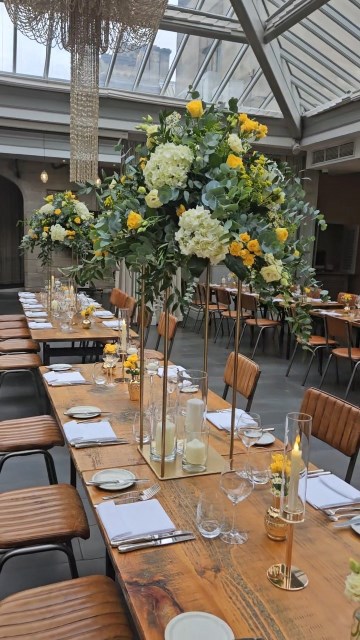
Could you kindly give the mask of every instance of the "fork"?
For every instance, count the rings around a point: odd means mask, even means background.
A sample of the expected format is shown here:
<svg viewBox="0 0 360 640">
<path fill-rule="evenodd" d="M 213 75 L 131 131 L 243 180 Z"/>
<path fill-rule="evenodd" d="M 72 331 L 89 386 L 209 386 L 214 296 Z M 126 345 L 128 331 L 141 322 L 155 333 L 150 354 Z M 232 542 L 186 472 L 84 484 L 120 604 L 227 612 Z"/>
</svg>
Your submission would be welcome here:
<svg viewBox="0 0 360 640">
<path fill-rule="evenodd" d="M 129 502 L 146 501 L 150 499 L 160 491 L 160 485 L 156 483 L 147 489 L 142 492 L 136 497 L 125 498 L 121 497 L 121 498 L 115 500 L 115 504 L 117 505 L 121 504 L 125 504 Z"/>
<path fill-rule="evenodd" d="M 346 512 L 349 508 L 353 511 L 359 511 L 360 509 L 360 505 L 358 506 L 348 505 L 350 506 L 344 506 L 331 509 L 324 509 L 324 513 L 325 513 L 329 516 L 335 516 L 337 512 Z"/>
<path fill-rule="evenodd" d="M 332 515 L 328 516 L 330 520 L 336 522 L 342 518 L 346 518 L 348 519 L 357 516 L 358 516 L 360 520 L 360 517 L 358 512 L 345 512 L 347 513 L 342 513 L 338 515 Z"/>
</svg>

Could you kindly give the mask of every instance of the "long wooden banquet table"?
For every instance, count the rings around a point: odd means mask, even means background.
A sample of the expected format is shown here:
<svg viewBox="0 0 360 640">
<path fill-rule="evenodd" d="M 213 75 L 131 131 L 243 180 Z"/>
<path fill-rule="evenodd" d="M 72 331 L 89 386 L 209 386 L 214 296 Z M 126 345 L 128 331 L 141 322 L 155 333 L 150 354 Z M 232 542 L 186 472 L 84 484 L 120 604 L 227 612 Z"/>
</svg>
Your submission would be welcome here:
<svg viewBox="0 0 360 640">
<path fill-rule="evenodd" d="M 110 560 L 118 578 L 140 638 L 144 640 L 163 640 L 165 627 L 172 618 L 182 612 L 203 611 L 216 615 L 228 622 L 236 637 L 255 636 L 268 640 L 345 640 L 349 637 L 353 606 L 344 596 L 344 579 L 348 571 L 348 558 L 358 556 L 360 547 L 356 534 L 347 529 L 336 530 L 324 514 L 308 505 L 305 522 L 296 526 L 293 562 L 308 574 L 309 584 L 303 591 L 287 592 L 276 588 L 267 580 L 266 571 L 273 563 L 284 562 L 286 543 L 271 541 L 265 534 L 264 515 L 271 502 L 269 488 L 256 488 L 247 500 L 236 506 L 238 521 L 250 536 L 245 545 L 227 545 L 219 539 L 205 540 L 196 530 L 195 517 L 197 501 L 202 490 L 218 490 L 219 475 L 215 474 L 161 481 L 161 490 L 156 496 L 177 528 L 193 530 L 196 535 L 196 540 L 168 546 L 122 554 L 111 548 L 102 524 L 98 519 Z M 69 447 L 71 458 L 82 481 L 89 481 L 96 470 L 108 468 L 126 468 L 135 472 L 138 478 L 149 478 L 149 486 L 158 480 L 132 441 L 132 418 L 139 405 L 129 400 L 126 383 L 109 389 L 91 386 L 48 387 L 44 381 L 49 399 L 60 425 L 69 420 L 63 413 L 73 405 L 95 405 L 112 415 L 104 415 L 103 419 L 108 418 L 116 434 L 128 438 L 129 444 L 76 449 Z M 211 426 L 210 444 L 224 457 L 224 467 L 228 461 L 229 435 Z M 85 485 L 91 505 L 95 507 L 108 492 Z M 208 398 L 208 410 L 228 408 L 229 404 L 210 391 Z M 91 364 L 77 366 L 87 380 L 91 379 Z M 245 454 L 244 446 L 238 440 L 235 445 L 235 458 Z M 266 450 L 278 450 L 282 446 L 278 440 Z"/>
</svg>

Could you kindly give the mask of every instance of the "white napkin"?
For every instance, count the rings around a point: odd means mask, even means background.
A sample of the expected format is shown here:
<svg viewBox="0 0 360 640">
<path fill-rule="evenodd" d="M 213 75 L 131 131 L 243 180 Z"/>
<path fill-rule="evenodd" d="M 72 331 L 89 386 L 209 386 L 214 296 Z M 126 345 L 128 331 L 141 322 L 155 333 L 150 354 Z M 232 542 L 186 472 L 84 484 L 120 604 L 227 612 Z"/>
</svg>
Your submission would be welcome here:
<svg viewBox="0 0 360 640">
<path fill-rule="evenodd" d="M 103 321 L 102 324 L 108 328 L 114 328 L 118 329 L 119 327 L 119 320 L 117 319 L 115 320 Z"/>
<path fill-rule="evenodd" d="M 85 382 L 85 379 L 80 372 L 76 371 L 64 372 L 59 372 L 51 371 L 44 374 L 43 376 L 49 385 L 55 383 L 59 384 L 62 383 L 66 384 L 71 383 L 73 384 Z"/>
<path fill-rule="evenodd" d="M 169 366 L 167 372 L 168 378 L 171 377 L 175 377 L 177 376 L 177 372 L 185 371 L 185 368 L 181 366 Z M 159 367 L 158 371 L 158 375 L 159 377 L 163 377 L 164 373 L 164 369 L 163 367 Z"/>
<path fill-rule="evenodd" d="M 30 318 L 33 317 L 47 317 L 48 314 L 46 312 L 42 311 L 30 311 L 26 310 L 25 315 Z"/>
<path fill-rule="evenodd" d="M 329 505 L 338 505 L 348 502 L 352 502 L 360 499 L 360 492 L 344 481 L 331 473 L 330 475 L 314 477 L 315 478 L 308 477 L 306 494 L 306 501 L 316 508 L 323 508 Z"/>
<path fill-rule="evenodd" d="M 108 316 L 106 317 L 112 318 L 114 314 L 111 311 L 107 310 L 98 310 L 93 313 L 93 316 L 98 317 L 103 317 Z"/>
<path fill-rule="evenodd" d="M 314 303 L 318 303 L 322 302 L 321 298 L 309 298 L 310 301 Z"/>
<path fill-rule="evenodd" d="M 110 539 L 116 536 L 123 536 L 123 538 L 131 536 L 144 535 L 156 533 L 170 532 L 176 530 L 174 525 L 156 498 L 148 501 L 139 502 L 117 505 L 112 501 L 105 502 L 96 506 L 99 515 L 106 531 Z"/>
<path fill-rule="evenodd" d="M 19 298 L 35 298 L 36 296 L 36 294 L 35 293 L 27 292 L 19 292 L 18 294 Z"/>
<path fill-rule="evenodd" d="M 44 309 L 44 305 L 41 304 L 36 302 L 32 303 L 28 302 L 30 303 L 24 303 L 23 306 L 24 310 L 29 310 Z"/>
<path fill-rule="evenodd" d="M 28 325 L 30 329 L 48 329 L 53 328 L 53 324 L 52 326 L 51 322 L 38 322 L 32 321 L 34 322 L 29 322 Z"/>
<path fill-rule="evenodd" d="M 284 299 L 280 297 L 277 297 L 273 298 L 272 302 L 284 302 Z"/>
<path fill-rule="evenodd" d="M 91 422 L 87 423 L 85 422 L 77 423 L 75 419 L 66 423 L 63 426 L 66 438 L 69 442 L 77 438 L 91 439 L 94 438 L 116 438 L 116 435 L 108 421 Z"/>
<path fill-rule="evenodd" d="M 230 431 L 231 425 L 231 409 L 224 412 L 208 412 L 206 418 L 219 429 L 222 430 Z M 235 427 L 250 425 L 256 425 L 255 421 L 243 410 L 237 408 L 235 415 Z"/>
</svg>

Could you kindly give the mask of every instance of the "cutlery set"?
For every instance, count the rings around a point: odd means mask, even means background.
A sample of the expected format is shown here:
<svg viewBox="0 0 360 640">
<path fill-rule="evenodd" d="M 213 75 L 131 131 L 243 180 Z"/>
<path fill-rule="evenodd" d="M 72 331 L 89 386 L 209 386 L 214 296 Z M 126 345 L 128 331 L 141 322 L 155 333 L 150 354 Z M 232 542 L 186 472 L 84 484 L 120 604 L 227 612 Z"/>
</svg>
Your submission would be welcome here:
<svg viewBox="0 0 360 640">
<path fill-rule="evenodd" d="M 101 499 L 105 501 L 110 500 L 116 500 L 115 504 L 124 504 L 139 501 L 145 501 L 150 499 L 160 491 L 160 485 L 156 483 L 149 488 L 142 490 L 136 490 L 108 496 L 105 496 Z M 115 499 L 119 498 L 119 500 Z"/>
<path fill-rule="evenodd" d="M 127 440 L 121 438 L 107 437 L 97 438 L 92 439 L 84 438 L 80 438 L 74 439 L 69 442 L 73 447 L 77 449 L 98 446 L 119 445 L 124 444 L 128 444 Z"/>
<path fill-rule="evenodd" d="M 112 546 L 117 546 L 119 552 L 122 553 L 148 548 L 164 546 L 171 544 L 193 540 L 195 539 L 195 535 L 191 532 L 187 531 L 175 531 L 173 532 L 156 534 L 141 536 L 130 538 L 123 538 L 116 543 L 116 538 L 113 538 L 111 542 Z"/>
<path fill-rule="evenodd" d="M 86 481 L 86 486 L 91 486 L 100 487 L 104 485 L 119 485 L 119 488 L 124 485 L 129 485 L 129 483 L 138 483 L 147 482 L 150 480 L 145 478 L 144 479 L 140 479 L 124 478 L 123 480 L 121 479 L 97 480 L 99 481 Z M 111 500 L 113 497 L 112 495 Z"/>
</svg>

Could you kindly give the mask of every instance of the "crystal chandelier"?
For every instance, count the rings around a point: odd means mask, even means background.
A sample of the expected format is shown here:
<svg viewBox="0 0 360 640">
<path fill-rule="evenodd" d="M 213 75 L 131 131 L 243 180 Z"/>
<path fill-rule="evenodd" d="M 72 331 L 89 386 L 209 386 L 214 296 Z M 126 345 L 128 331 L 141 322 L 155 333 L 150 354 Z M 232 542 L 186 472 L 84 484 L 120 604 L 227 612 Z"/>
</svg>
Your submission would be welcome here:
<svg viewBox="0 0 360 640">
<path fill-rule="evenodd" d="M 99 56 L 109 49 L 120 51 L 138 48 L 149 43 L 154 38 L 167 4 L 166 0 L 5 0 L 5 6 L 12 21 L 20 32 L 42 44 L 58 45 L 71 53 L 70 122 L 70 180 L 77 182 L 96 179 L 98 168 L 98 125 L 99 103 L 98 87 L 99 69 Z"/>
</svg>

